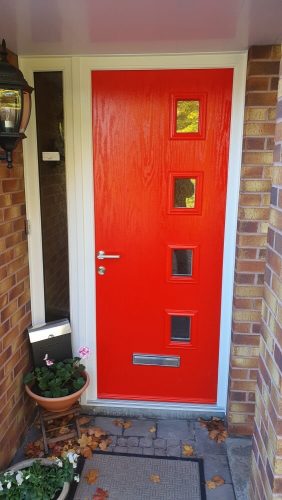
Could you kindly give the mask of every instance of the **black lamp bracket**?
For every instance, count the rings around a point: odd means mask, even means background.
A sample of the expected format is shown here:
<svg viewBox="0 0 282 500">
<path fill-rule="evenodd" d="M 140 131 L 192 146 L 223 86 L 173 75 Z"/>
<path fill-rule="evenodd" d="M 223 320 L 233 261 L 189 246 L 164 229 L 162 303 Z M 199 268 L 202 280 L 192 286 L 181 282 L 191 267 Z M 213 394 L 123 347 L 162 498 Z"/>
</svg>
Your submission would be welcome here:
<svg viewBox="0 0 282 500">
<path fill-rule="evenodd" d="M 0 153 L 0 161 L 6 161 L 7 163 L 7 168 L 11 169 L 13 167 L 12 158 L 12 152 L 10 151 L 5 151 Z"/>
</svg>

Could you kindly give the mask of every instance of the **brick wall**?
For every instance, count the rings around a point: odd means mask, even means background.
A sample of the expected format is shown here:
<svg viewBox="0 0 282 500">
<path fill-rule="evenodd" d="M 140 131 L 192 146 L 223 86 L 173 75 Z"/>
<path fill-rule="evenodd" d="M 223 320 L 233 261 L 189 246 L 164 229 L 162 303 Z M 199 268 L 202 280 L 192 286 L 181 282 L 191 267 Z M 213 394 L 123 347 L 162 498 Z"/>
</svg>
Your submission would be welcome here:
<svg viewBox="0 0 282 500">
<path fill-rule="evenodd" d="M 273 161 L 273 154 L 279 66 L 281 51 L 281 46 L 263 46 L 250 48 L 249 55 L 247 73 L 242 166 L 236 251 L 236 260 L 233 311 L 232 338 L 232 347 L 230 363 L 228 423 L 230 432 L 240 434 L 252 434 L 255 408 L 255 395 L 261 327 L 262 298 L 264 290 L 265 257 L 268 225 L 271 184 L 271 169 Z"/>
<path fill-rule="evenodd" d="M 15 452 L 27 425 L 27 419 L 30 414 L 30 401 L 26 398 L 22 383 L 22 376 L 27 370 L 29 362 L 29 354 L 26 329 L 31 322 L 30 309 L 29 276 L 27 241 L 25 233 L 25 203 L 23 162 L 21 144 L 14 154 L 14 168 L 8 171 L 5 162 L 0 162 L 0 319 L 0 456 L 0 469 L 4 467 L 9 463 Z M 10 55 L 10 62 L 16 65 L 17 61 L 15 56 Z"/>
<path fill-rule="evenodd" d="M 255 427 L 253 441 L 252 472 L 250 496 L 252 500 L 277 499 L 282 499 L 282 349 L 282 59 L 281 59 L 279 88 L 278 93 L 277 118 L 275 135 L 274 164 L 272 171 L 271 203 L 269 224 L 266 262 L 265 283 L 262 313 L 262 336 L 260 348 L 257 390 L 256 395 L 256 406 Z"/>
</svg>

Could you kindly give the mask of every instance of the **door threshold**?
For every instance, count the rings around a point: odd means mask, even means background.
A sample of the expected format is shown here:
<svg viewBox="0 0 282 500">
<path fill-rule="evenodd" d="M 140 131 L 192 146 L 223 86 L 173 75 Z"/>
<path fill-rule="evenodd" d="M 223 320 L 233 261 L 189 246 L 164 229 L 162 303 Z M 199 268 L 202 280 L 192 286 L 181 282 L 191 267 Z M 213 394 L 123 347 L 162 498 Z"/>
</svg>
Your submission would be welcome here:
<svg viewBox="0 0 282 500">
<path fill-rule="evenodd" d="M 121 415 L 129 417 L 164 418 L 195 418 L 203 416 L 209 417 L 214 416 L 225 417 L 225 408 L 215 404 L 199 404 L 179 403 L 157 402 L 138 401 L 102 399 L 95 400 L 87 400 L 85 404 L 81 406 L 86 413 L 108 416 L 119 416 Z"/>
</svg>

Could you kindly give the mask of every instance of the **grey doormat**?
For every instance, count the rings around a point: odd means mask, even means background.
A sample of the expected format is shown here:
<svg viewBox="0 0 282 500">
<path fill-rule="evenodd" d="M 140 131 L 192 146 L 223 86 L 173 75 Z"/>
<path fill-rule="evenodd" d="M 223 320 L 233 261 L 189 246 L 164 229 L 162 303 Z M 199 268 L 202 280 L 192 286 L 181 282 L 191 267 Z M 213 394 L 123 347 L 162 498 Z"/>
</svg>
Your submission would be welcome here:
<svg viewBox="0 0 282 500">
<path fill-rule="evenodd" d="M 92 500 L 98 488 L 108 492 L 108 500 L 206 500 L 204 475 L 202 459 L 190 458 L 185 459 L 166 457 L 158 457 L 122 454 L 102 452 L 95 452 L 92 459 L 86 459 L 74 497 L 75 500 Z M 92 486 L 87 483 L 85 477 L 89 471 L 94 469 L 98 471 L 98 478 Z"/>
</svg>

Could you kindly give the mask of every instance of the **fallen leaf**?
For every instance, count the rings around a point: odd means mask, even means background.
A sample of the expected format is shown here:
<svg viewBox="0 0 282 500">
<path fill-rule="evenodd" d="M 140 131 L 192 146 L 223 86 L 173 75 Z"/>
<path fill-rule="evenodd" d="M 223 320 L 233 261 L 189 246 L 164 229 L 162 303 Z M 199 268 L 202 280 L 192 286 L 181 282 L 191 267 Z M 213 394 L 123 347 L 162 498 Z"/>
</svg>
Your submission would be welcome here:
<svg viewBox="0 0 282 500">
<path fill-rule="evenodd" d="M 201 427 L 203 427 L 207 429 L 209 434 L 209 438 L 217 442 L 218 443 L 224 442 L 226 440 L 227 436 L 227 431 L 225 427 L 225 423 L 223 419 L 216 417 L 212 417 L 211 419 L 207 420 L 200 418 L 199 420 Z"/>
<path fill-rule="evenodd" d="M 81 455 L 85 458 L 92 458 L 92 449 L 88 446 L 87 446 L 82 449 L 81 450 Z"/>
<path fill-rule="evenodd" d="M 183 444 L 183 447 L 182 452 L 184 456 L 192 456 L 194 454 L 194 450 L 192 446 L 188 444 Z"/>
<path fill-rule="evenodd" d="M 121 427 L 122 429 L 123 425 L 123 420 L 121 419 L 115 419 L 113 422 L 114 425 L 118 427 Z"/>
<path fill-rule="evenodd" d="M 152 474 L 150 477 L 150 480 L 154 483 L 160 483 L 160 476 L 156 474 Z"/>
<path fill-rule="evenodd" d="M 87 436 L 87 434 L 82 434 L 82 436 L 79 440 L 78 438 L 78 442 L 82 448 L 83 448 L 91 444 L 92 440 L 91 437 Z"/>
<path fill-rule="evenodd" d="M 210 489 L 215 489 L 220 486 L 221 486 L 226 483 L 225 482 L 224 479 L 220 476 L 213 476 L 211 480 L 207 481 L 206 482 L 207 488 Z"/>
<path fill-rule="evenodd" d="M 106 450 L 108 447 L 110 443 L 111 445 L 111 439 L 104 439 L 106 440 L 102 440 L 99 444 L 99 448 L 103 451 L 107 451 Z"/>
<path fill-rule="evenodd" d="M 86 475 L 85 476 L 86 479 L 88 484 L 90 485 L 95 483 L 97 480 L 99 476 L 99 471 L 96 469 L 90 469 Z"/>
<path fill-rule="evenodd" d="M 62 426 L 61 428 L 60 426 L 59 433 L 60 434 L 64 434 L 69 433 L 69 428 L 66 426 Z"/>
<path fill-rule="evenodd" d="M 84 425 L 90 422 L 91 420 L 91 418 L 90 417 L 82 416 L 84 417 L 80 417 L 78 421 L 80 425 Z"/>
<path fill-rule="evenodd" d="M 98 438 L 106 435 L 106 432 L 100 428 L 98 427 L 92 427 L 88 429 L 87 432 L 89 435 L 93 435 Z"/>
<path fill-rule="evenodd" d="M 109 498 L 109 495 L 107 490 L 103 490 L 102 488 L 97 488 L 93 496 L 93 500 L 103 500 Z"/>
<path fill-rule="evenodd" d="M 152 426 L 149 430 L 150 433 L 155 433 L 156 431 L 156 427 L 154 426 Z"/>
<path fill-rule="evenodd" d="M 95 440 L 92 440 L 90 447 L 92 450 L 92 451 L 96 450 L 99 446 L 99 442 Z"/>
<path fill-rule="evenodd" d="M 122 419 L 116 419 L 113 421 L 114 425 L 115 425 L 124 429 L 128 429 L 129 428 L 132 426 L 132 422 L 129 420 L 126 421 Z"/>
<path fill-rule="evenodd" d="M 30 458 L 40 458 L 44 456 L 44 451 L 43 440 L 36 440 L 36 441 L 28 443 L 25 449 L 25 455 Z"/>
</svg>

